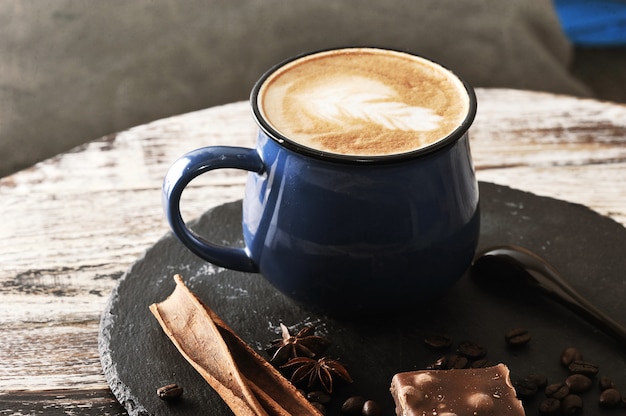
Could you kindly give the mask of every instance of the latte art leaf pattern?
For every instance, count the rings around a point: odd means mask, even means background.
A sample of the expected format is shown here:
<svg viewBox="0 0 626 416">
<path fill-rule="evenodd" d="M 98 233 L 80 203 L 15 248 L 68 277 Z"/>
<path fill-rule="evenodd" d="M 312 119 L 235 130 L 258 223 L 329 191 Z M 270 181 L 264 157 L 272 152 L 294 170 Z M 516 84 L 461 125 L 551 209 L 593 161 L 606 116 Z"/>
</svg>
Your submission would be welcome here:
<svg viewBox="0 0 626 416">
<path fill-rule="evenodd" d="M 414 131 L 429 131 L 439 128 L 442 117 L 429 108 L 413 106 L 401 101 L 393 89 L 374 81 L 365 79 L 357 83 L 352 82 L 351 85 L 327 85 L 315 88 L 300 96 L 301 99 L 307 102 L 306 106 L 310 109 L 310 115 L 342 128 L 349 128 L 356 125 L 373 124 L 387 130 Z"/>
</svg>

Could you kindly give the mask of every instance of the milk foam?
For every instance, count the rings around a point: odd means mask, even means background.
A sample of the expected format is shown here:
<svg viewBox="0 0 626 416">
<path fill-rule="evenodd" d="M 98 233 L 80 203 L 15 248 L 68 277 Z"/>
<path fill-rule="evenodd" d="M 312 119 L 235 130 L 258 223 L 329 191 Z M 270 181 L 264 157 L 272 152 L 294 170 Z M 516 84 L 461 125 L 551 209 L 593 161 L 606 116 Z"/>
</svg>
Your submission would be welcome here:
<svg viewBox="0 0 626 416">
<path fill-rule="evenodd" d="M 449 71 L 429 61 L 403 53 L 371 49 L 347 49 L 322 53 L 299 59 L 281 68 L 267 79 L 259 92 L 258 103 L 264 117 L 279 133 L 300 144 L 323 151 L 348 155 L 383 155 L 407 152 L 426 146 L 446 137 L 458 127 L 468 113 L 469 97 L 462 83 Z"/>
<path fill-rule="evenodd" d="M 429 131 L 439 128 L 442 117 L 436 114 L 432 109 L 418 106 L 413 106 L 403 101 L 393 89 L 381 82 L 358 76 L 352 77 L 338 76 L 327 80 L 323 83 L 305 89 L 293 99 L 307 112 L 307 116 L 333 125 L 332 129 L 338 133 L 346 133 L 353 129 L 355 125 L 371 124 L 389 130 L 416 131 Z"/>
</svg>

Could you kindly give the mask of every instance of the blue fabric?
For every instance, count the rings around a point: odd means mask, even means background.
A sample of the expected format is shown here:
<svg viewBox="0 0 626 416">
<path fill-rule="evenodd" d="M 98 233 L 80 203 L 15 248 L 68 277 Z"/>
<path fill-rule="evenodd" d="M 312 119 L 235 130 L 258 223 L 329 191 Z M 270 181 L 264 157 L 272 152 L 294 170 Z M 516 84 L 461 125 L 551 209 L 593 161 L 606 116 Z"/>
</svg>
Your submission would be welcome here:
<svg viewBox="0 0 626 416">
<path fill-rule="evenodd" d="M 553 0 L 564 31 L 575 45 L 586 46 L 626 46 L 626 0 Z"/>
</svg>

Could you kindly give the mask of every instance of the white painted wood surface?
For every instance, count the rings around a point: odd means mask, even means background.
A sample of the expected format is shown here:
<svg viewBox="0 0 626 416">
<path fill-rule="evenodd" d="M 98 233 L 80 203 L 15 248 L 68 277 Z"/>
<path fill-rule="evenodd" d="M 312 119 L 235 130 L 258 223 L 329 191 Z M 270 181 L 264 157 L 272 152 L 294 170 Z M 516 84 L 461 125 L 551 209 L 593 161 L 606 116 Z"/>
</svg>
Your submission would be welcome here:
<svg viewBox="0 0 626 416">
<path fill-rule="evenodd" d="M 42 413 L 121 414 L 122 410 L 112 398 L 101 371 L 97 348 L 98 318 L 117 279 L 148 248 L 168 231 L 160 203 L 160 185 L 168 166 L 184 152 L 206 145 L 254 146 L 256 128 L 246 102 L 242 102 L 164 119 L 106 137 L 0 180 L 0 409 L 16 415 Z M 626 225 L 626 105 L 541 93 L 501 89 L 478 89 L 479 111 L 471 133 L 471 143 L 478 179 L 583 204 Z M 242 198 L 245 173 L 225 169 L 194 180 L 182 199 L 184 218 L 192 219 L 211 207 Z"/>
</svg>

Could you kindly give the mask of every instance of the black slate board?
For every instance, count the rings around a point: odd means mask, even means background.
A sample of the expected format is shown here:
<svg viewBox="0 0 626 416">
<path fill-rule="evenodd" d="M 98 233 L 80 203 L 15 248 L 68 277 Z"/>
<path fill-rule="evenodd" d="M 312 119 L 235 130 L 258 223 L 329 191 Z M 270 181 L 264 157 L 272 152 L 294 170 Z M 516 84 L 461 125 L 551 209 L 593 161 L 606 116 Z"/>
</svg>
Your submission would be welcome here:
<svg viewBox="0 0 626 416">
<path fill-rule="evenodd" d="M 131 415 L 231 415 L 230 410 L 206 383 L 177 352 L 148 310 L 149 304 L 164 300 L 174 288 L 173 275 L 179 273 L 193 292 L 212 308 L 245 340 L 264 355 L 263 348 L 277 336 L 279 321 L 298 329 L 306 323 L 316 324 L 320 333 L 333 339 L 328 355 L 338 358 L 347 366 L 355 382 L 351 385 L 338 385 L 334 394 L 335 400 L 329 407 L 329 415 L 339 415 L 340 402 L 351 394 L 359 394 L 378 401 L 389 415 L 393 414 L 393 402 L 388 390 L 391 378 L 397 372 L 423 368 L 437 359 L 442 353 L 430 351 L 423 344 L 424 335 L 435 332 L 446 332 L 456 341 L 471 340 L 487 347 L 491 361 L 507 363 L 514 378 L 537 372 L 546 374 L 551 382 L 563 380 L 567 373 L 559 364 L 560 353 L 565 347 L 576 346 L 584 352 L 585 358 L 600 364 L 601 374 L 611 377 L 626 392 L 626 350 L 558 305 L 539 297 L 522 299 L 499 297 L 478 288 L 467 275 L 444 297 L 429 304 L 416 304 L 412 316 L 388 316 L 377 319 L 341 319 L 321 315 L 300 307 L 276 291 L 259 276 L 225 270 L 206 263 L 189 252 L 169 233 L 145 253 L 120 280 L 102 317 L 99 346 L 104 372 L 114 394 Z M 587 298 L 619 321 L 626 322 L 626 305 L 622 301 L 626 293 L 626 254 L 626 229 L 619 224 L 582 206 L 486 183 L 480 183 L 482 219 L 480 248 L 498 244 L 517 244 L 528 248 L 547 258 Z M 213 240 L 241 246 L 241 202 L 235 202 L 212 209 L 193 223 L 192 228 Z M 515 327 L 528 327 L 534 336 L 529 346 L 519 350 L 506 349 L 502 334 Z M 184 388 L 183 400 L 172 404 L 157 399 L 155 388 L 170 383 L 177 383 Z M 586 401 L 585 415 L 612 414 L 597 407 L 598 391 L 594 390 L 583 395 Z M 537 415 L 538 398 L 525 404 L 529 415 Z"/>
</svg>

